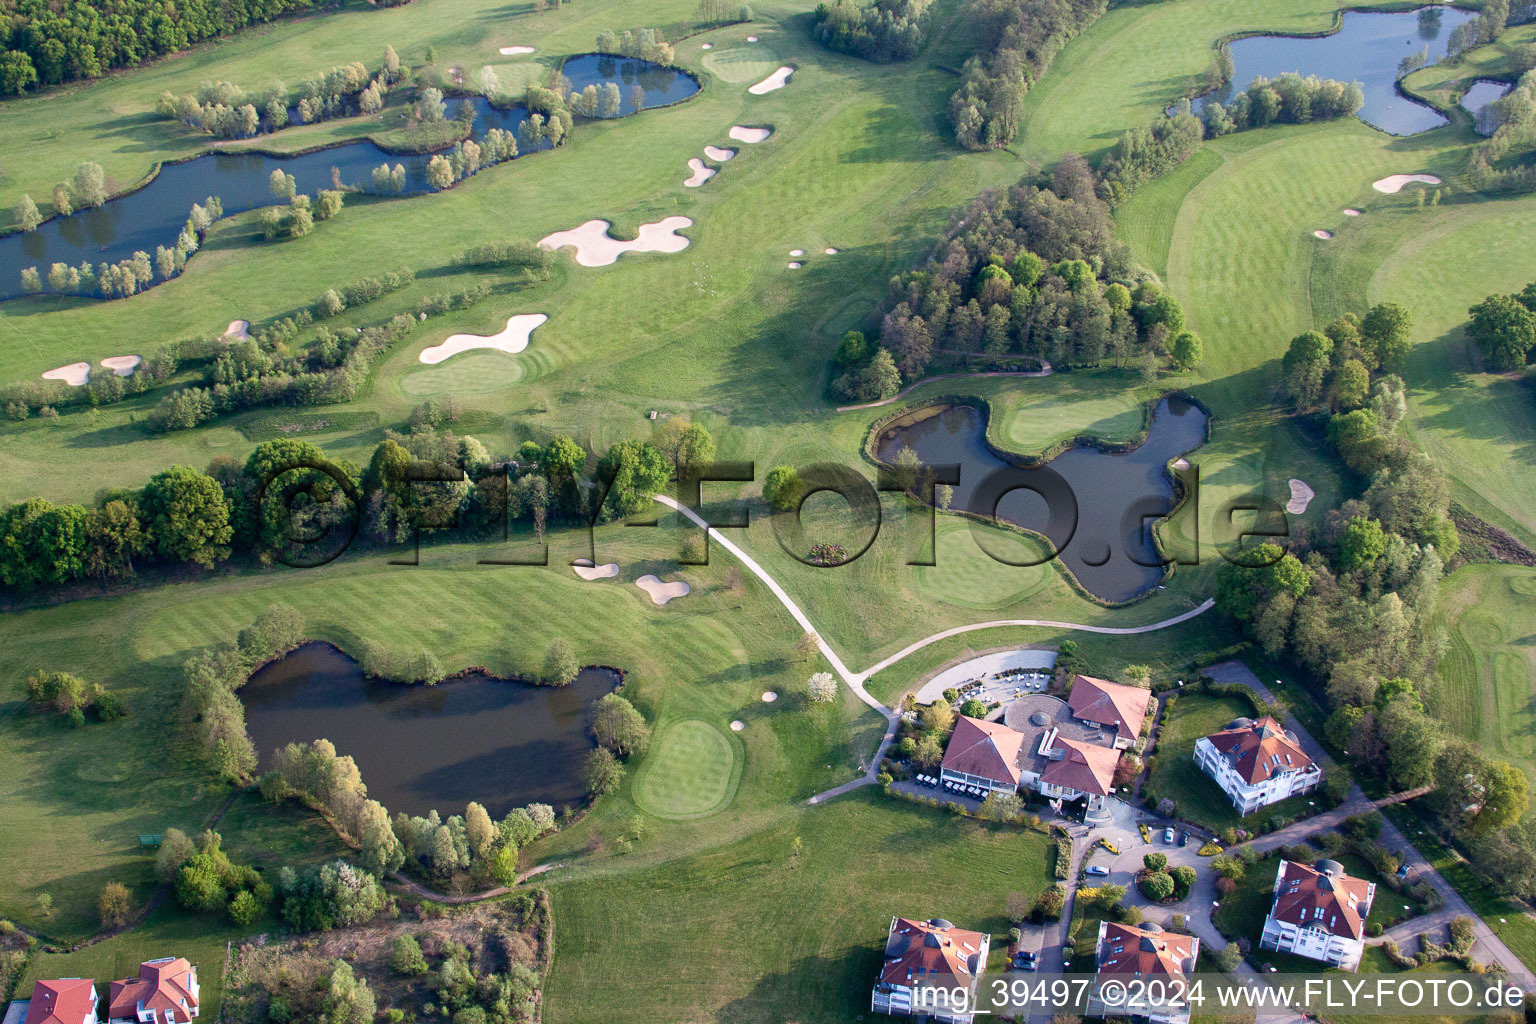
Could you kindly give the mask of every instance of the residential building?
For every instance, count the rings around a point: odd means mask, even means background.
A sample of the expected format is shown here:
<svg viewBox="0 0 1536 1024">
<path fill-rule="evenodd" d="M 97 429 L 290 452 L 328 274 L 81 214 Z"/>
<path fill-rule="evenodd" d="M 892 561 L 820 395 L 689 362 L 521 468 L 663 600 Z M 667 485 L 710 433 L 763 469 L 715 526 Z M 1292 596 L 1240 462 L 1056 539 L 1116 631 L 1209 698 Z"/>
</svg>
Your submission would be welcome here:
<svg viewBox="0 0 1536 1024">
<path fill-rule="evenodd" d="M 1351 971 L 1357 970 L 1364 947 L 1365 925 L 1374 897 L 1375 884 L 1349 876 L 1338 862 L 1324 859 L 1311 866 L 1282 859 L 1277 872 L 1272 909 L 1265 921 L 1260 943 L 1261 948 L 1292 953 Z"/>
<path fill-rule="evenodd" d="M 175 957 L 142 962 L 138 977 L 112 982 L 110 987 L 108 1016 L 109 1024 L 186 1024 L 199 1016 L 199 1000 L 200 988 L 195 967 L 183 958 Z"/>
<path fill-rule="evenodd" d="M 960 716 L 947 747 L 939 776 L 943 782 L 988 793 L 1033 790 L 1052 800 L 1085 800 L 1087 814 L 1102 812 L 1104 799 L 1111 792 L 1113 776 L 1120 754 L 1112 744 L 1114 734 L 1100 726 L 1079 721 L 1064 701 L 1044 694 L 1027 694 L 1010 703 L 1000 724 Z"/>
<path fill-rule="evenodd" d="M 35 983 L 25 1019 L 25 1024 L 98 1024 L 98 1000 L 93 979 L 77 979 L 40 980 Z"/>
<path fill-rule="evenodd" d="M 1211 776 L 1228 796 L 1239 813 L 1246 815 L 1265 805 L 1316 789 L 1322 781 L 1322 773 L 1318 765 L 1303 751 L 1295 734 L 1287 731 L 1270 715 L 1255 721 L 1245 718 L 1236 719 L 1223 730 L 1201 738 L 1195 743 L 1194 758 L 1204 772 Z"/>
<path fill-rule="evenodd" d="M 1118 749 L 1127 749 L 1133 746 L 1140 734 L 1152 697 L 1150 690 L 1083 675 L 1076 675 L 1067 702 L 1074 717 L 1080 721 L 1110 729 L 1114 733 L 1113 746 Z"/>
<path fill-rule="evenodd" d="M 938 1024 L 970 1024 L 973 1020 L 980 974 L 985 970 L 989 947 L 989 935 L 960 929 L 945 919 L 935 918 L 922 921 L 893 916 L 889 931 L 882 970 L 872 992 L 871 1012 L 893 1015 L 921 1016 Z M 954 993 L 965 993 L 963 1006 Z"/>
<path fill-rule="evenodd" d="M 1188 1024 L 1190 1009 L 1181 983 L 1194 971 L 1200 943 L 1197 937 L 1171 933 L 1152 921 L 1136 927 L 1104 920 L 1100 922 L 1097 942 L 1095 983 L 1088 1004 L 1088 1016 L 1114 1016 L 1148 1020 L 1155 1024 Z M 1098 996 L 1100 986 L 1109 979 L 1125 982 L 1139 980 L 1147 984 L 1123 988 L 1130 1001 L 1117 1000 L 1114 1006 L 1107 1005 Z"/>
</svg>

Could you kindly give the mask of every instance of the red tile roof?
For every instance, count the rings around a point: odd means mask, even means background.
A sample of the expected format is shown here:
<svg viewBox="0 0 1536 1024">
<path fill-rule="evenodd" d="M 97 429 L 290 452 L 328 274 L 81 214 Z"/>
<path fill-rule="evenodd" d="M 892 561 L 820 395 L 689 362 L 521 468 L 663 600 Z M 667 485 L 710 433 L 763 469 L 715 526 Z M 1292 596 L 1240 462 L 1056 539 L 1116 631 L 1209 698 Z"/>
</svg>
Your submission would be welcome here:
<svg viewBox="0 0 1536 1024">
<path fill-rule="evenodd" d="M 1358 940 L 1364 935 L 1364 925 L 1374 893 L 1374 884 L 1345 874 L 1341 865 L 1329 860 L 1318 861 L 1316 867 L 1282 860 L 1277 873 L 1276 896 L 1270 917 L 1305 928 L 1318 928 L 1342 937 Z"/>
<path fill-rule="evenodd" d="M 1055 740 L 1057 747 L 1065 752 L 1061 760 L 1050 762 L 1040 774 L 1042 782 L 1095 795 L 1107 795 L 1112 785 L 1114 771 L 1120 757 L 1120 752 L 1112 748 L 1069 739 L 1058 735 Z"/>
<path fill-rule="evenodd" d="M 1138 927 L 1104 921 L 1098 947 L 1098 970 L 1099 974 L 1133 975 L 1143 977 L 1152 975 L 1181 976 L 1193 970 L 1198 944 L 1195 937 L 1166 932 L 1154 924 Z"/>
<path fill-rule="evenodd" d="M 982 933 L 960 929 L 941 919 L 921 921 L 897 917 L 893 921 L 888 939 L 880 982 L 900 986 L 968 987 L 985 966 L 980 960 L 980 952 L 987 939 Z"/>
<path fill-rule="evenodd" d="M 942 767 L 948 770 L 999 781 L 1011 781 L 1015 786 L 1019 783 L 1021 774 L 1019 762 L 1023 739 L 1022 734 L 1002 724 L 960 716 L 945 752 Z"/>
<path fill-rule="evenodd" d="M 1275 776 L 1294 771 L 1304 771 L 1314 763 L 1301 748 L 1294 736 L 1288 734 L 1277 720 L 1269 715 L 1255 722 L 1226 729 L 1205 737 L 1247 783 L 1254 784 L 1264 782 Z"/>
<path fill-rule="evenodd" d="M 1138 735 L 1146 714 L 1152 694 L 1149 690 L 1082 675 L 1076 675 L 1068 700 L 1068 705 L 1074 716 L 1083 720 L 1114 728 L 1121 739 L 1133 739 Z"/>
<path fill-rule="evenodd" d="M 93 979 L 64 979 L 60 980 L 40 980 L 35 983 L 30 1005 L 25 1020 L 25 1024 L 80 1024 L 95 1011 L 97 1000 Z"/>
<path fill-rule="evenodd" d="M 136 1018 L 139 1005 L 155 1011 L 157 1021 L 164 1021 L 167 1011 L 178 1024 L 188 1024 L 193 1018 L 189 1011 L 198 1007 L 198 998 L 193 993 L 193 973 L 195 969 L 186 959 L 177 957 L 142 963 L 138 978 L 111 982 L 109 996 L 109 1018 Z"/>
</svg>

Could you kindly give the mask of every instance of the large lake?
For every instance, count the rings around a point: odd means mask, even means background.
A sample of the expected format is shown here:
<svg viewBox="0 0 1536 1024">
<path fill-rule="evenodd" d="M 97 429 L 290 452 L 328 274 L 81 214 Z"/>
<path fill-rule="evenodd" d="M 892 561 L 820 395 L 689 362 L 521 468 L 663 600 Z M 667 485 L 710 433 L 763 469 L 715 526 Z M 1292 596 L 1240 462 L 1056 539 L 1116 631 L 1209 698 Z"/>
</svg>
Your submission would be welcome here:
<svg viewBox="0 0 1536 1024">
<path fill-rule="evenodd" d="M 35 265 L 44 279 L 51 264 L 114 263 L 131 257 L 136 250 L 153 254 L 156 246 L 172 247 L 193 205 L 211 195 L 220 197 L 226 217 L 279 202 L 270 192 L 269 179 L 274 168 L 295 176 L 297 191 L 310 194 L 332 185 L 334 167 L 343 185 L 369 191 L 373 169 L 384 163 L 404 165 L 407 181 L 404 195 L 426 192 L 425 169 L 432 154 L 394 155 L 365 139 L 295 156 L 281 157 L 258 153 L 211 153 L 180 163 L 166 164 L 149 184 L 98 207 L 46 222 L 35 231 L 0 236 L 0 300 L 21 296 L 20 271 Z M 645 109 L 681 102 L 698 92 L 698 82 L 681 70 L 635 59 L 592 54 L 570 59 L 561 68 L 577 91 L 589 84 L 617 83 L 622 97 L 621 117 L 636 112 L 634 86 L 640 85 Z M 471 137 L 479 140 L 493 127 L 516 132 L 529 113 L 523 106 L 493 107 L 483 96 L 470 99 L 477 113 Z M 456 114 L 460 99 L 448 99 L 448 115 Z"/>
<path fill-rule="evenodd" d="M 997 505 L 998 518 L 1043 534 L 1057 542 L 1064 563 L 1086 590 L 1106 601 L 1125 601 L 1147 591 L 1162 579 L 1166 569 L 1151 564 L 1159 557 L 1143 516 L 1161 517 L 1171 511 L 1175 490 L 1164 469 L 1169 462 L 1205 443 L 1207 416 L 1197 405 L 1172 395 L 1158 402 L 1145 442 L 1130 452 L 1112 453 L 1089 447 L 1072 448 L 1039 468 L 1018 471 L 1053 500 L 1027 490 L 1011 491 Z M 891 464 L 902 447 L 912 447 L 924 465 L 961 465 L 960 482 L 953 492 L 952 507 L 990 517 L 993 494 L 977 487 L 991 471 L 1009 465 L 985 443 L 986 414 L 970 405 L 955 405 L 911 423 L 886 429 L 878 442 L 878 457 Z M 1071 530 L 1070 507 L 1076 497 L 1076 529 Z"/>
<path fill-rule="evenodd" d="M 445 816 L 462 812 L 469 801 L 481 802 L 495 818 L 531 802 L 548 803 L 558 809 L 584 801 L 583 764 L 595 744 L 588 731 L 588 706 L 620 684 L 616 671 L 586 668 L 569 687 L 539 687 L 477 674 L 446 681 L 430 688 L 367 679 L 353 659 L 327 643 L 309 643 L 258 670 L 238 693 L 246 708 L 248 732 L 266 767 L 274 751 L 292 741 L 330 740 L 341 754 L 354 757 L 370 795 L 393 813 L 403 811 L 420 816 L 435 808 Z"/>
<path fill-rule="evenodd" d="M 1447 119 L 1438 112 L 1399 93 L 1396 84 L 1400 61 L 1427 48 L 1431 65 L 1445 56 L 1447 40 L 1455 27 L 1476 18 L 1475 12 L 1447 6 L 1393 13 L 1345 11 L 1340 31 L 1321 37 L 1251 36 L 1233 41 L 1229 46 L 1236 69 L 1231 84 L 1209 96 L 1225 103 L 1236 90 L 1244 90 L 1258 75 L 1272 79 L 1285 72 L 1343 81 L 1360 81 L 1365 96 L 1359 118 L 1392 134 L 1409 135 L 1443 125 Z"/>
</svg>

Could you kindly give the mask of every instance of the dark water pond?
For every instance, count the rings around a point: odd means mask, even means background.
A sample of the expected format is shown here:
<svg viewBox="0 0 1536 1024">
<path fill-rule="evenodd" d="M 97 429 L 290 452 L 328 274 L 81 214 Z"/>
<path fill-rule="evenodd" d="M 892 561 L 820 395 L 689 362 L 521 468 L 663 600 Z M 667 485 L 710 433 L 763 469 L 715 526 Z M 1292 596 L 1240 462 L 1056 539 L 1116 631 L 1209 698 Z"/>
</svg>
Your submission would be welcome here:
<svg viewBox="0 0 1536 1024">
<path fill-rule="evenodd" d="M 1088 447 L 1072 448 L 1039 468 L 1016 471 L 1051 499 L 1029 490 L 1013 490 L 997 501 L 996 489 L 982 485 L 989 472 L 1009 464 L 991 451 L 985 442 L 985 413 L 971 406 L 953 406 L 910 425 L 890 428 L 881 437 L 877 452 L 882 462 L 893 463 L 901 447 L 912 447 L 924 465 L 961 464 L 960 482 L 954 489 L 952 507 L 990 517 L 994 500 L 999 518 L 1044 534 L 1058 544 L 1064 563 L 1087 591 L 1107 601 L 1125 601 L 1150 589 L 1162 579 L 1165 569 L 1152 564 L 1158 557 L 1150 532 L 1151 517 L 1166 515 L 1172 509 L 1174 490 L 1163 468 L 1171 460 L 1204 444 L 1207 416 L 1197 405 L 1172 395 L 1158 403 L 1145 443 L 1131 452 L 1111 453 Z M 1075 531 L 1071 502 L 1076 498 Z"/>
<path fill-rule="evenodd" d="M 1472 114 L 1477 123 L 1477 130 L 1483 134 L 1492 134 L 1492 127 L 1485 123 L 1479 115 L 1484 107 L 1507 94 L 1511 87 L 1507 82 L 1479 80 L 1466 90 L 1460 101 L 1462 107 Z"/>
<path fill-rule="evenodd" d="M 568 688 L 531 686 L 475 673 L 430 687 L 403 685 L 366 679 L 354 660 L 328 644 L 311 643 L 258 670 L 238 693 L 247 710 L 247 729 L 265 765 L 274 751 L 292 741 L 331 740 L 340 754 L 353 756 L 370 795 L 393 813 L 403 811 L 421 816 L 436 808 L 445 816 L 462 812 L 469 801 L 480 801 L 495 818 L 530 802 L 548 803 L 556 808 L 580 803 L 586 795 L 582 779 L 583 764 L 594 744 L 587 730 L 589 704 L 619 685 L 618 673 L 605 669 L 585 669 Z"/>
<path fill-rule="evenodd" d="M 155 179 L 141 189 L 67 218 L 53 218 L 35 231 L 0 236 L 0 300 L 21 296 L 20 271 L 34 265 L 45 279 L 52 263 L 114 263 L 131 257 L 136 250 L 152 254 L 158 245 L 172 246 L 192 207 L 211 195 L 220 197 L 226 217 L 276 203 L 269 189 L 270 173 L 276 168 L 294 176 L 298 191 L 308 193 L 332 186 L 332 167 L 344 185 L 371 189 L 371 171 L 383 163 L 404 165 L 407 177 L 406 196 L 426 192 L 425 169 L 431 154 L 401 155 L 389 153 L 367 139 L 296 156 L 280 157 L 261 154 L 210 154 L 177 164 L 165 164 Z M 635 59 L 591 55 L 570 59 L 562 69 L 578 91 L 588 84 L 618 83 L 622 98 L 621 117 L 635 112 L 633 85 L 642 87 L 645 109 L 681 102 L 698 92 L 698 82 L 680 70 Z M 525 107 L 497 108 L 482 97 L 473 97 L 476 116 L 471 137 L 479 139 L 493 127 L 515 132 L 528 115 Z M 448 100 L 448 113 L 455 114 L 460 100 Z"/>
<path fill-rule="evenodd" d="M 1340 31 L 1324 37 L 1254 36 L 1236 40 L 1229 45 L 1236 70 L 1231 85 L 1210 95 L 1225 104 L 1235 89 L 1244 89 L 1259 75 L 1271 79 L 1285 72 L 1361 83 L 1365 100 L 1358 117 L 1391 134 L 1409 135 L 1443 125 L 1447 119 L 1433 109 L 1408 98 L 1396 91 L 1399 62 L 1427 48 L 1430 65 L 1445 57 L 1447 40 L 1454 28 L 1476 17 L 1475 12 L 1445 6 L 1393 13 L 1345 11 Z"/>
</svg>

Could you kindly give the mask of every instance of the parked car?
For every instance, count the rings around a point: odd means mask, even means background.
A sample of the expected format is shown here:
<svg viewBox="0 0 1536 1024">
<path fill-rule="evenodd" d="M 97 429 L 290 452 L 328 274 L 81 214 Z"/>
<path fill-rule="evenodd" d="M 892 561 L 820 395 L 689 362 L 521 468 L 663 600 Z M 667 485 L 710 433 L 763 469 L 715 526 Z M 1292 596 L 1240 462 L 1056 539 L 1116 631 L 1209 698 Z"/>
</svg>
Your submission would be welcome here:
<svg viewBox="0 0 1536 1024">
<path fill-rule="evenodd" d="M 1174 842 L 1174 831 L 1172 827 L 1165 828 L 1164 837 L 1164 842 L 1170 844 Z"/>
<path fill-rule="evenodd" d="M 1087 868 L 1087 874 L 1098 876 L 1106 876 L 1110 874 L 1110 869 L 1102 865 L 1092 865 Z"/>
<path fill-rule="evenodd" d="M 1186 845 L 1188 841 L 1188 834 L 1185 832 L 1179 832 L 1178 845 L 1182 847 Z"/>
</svg>

